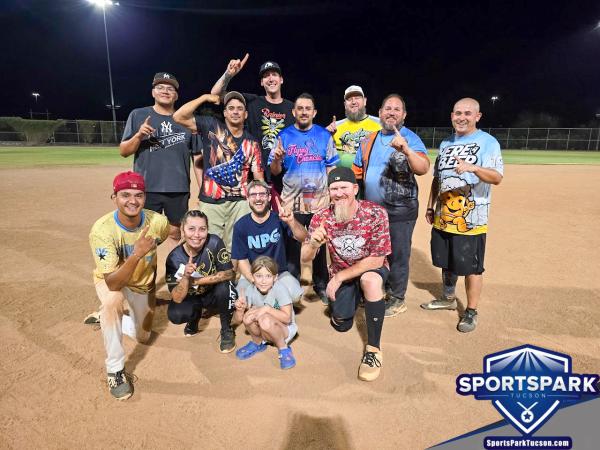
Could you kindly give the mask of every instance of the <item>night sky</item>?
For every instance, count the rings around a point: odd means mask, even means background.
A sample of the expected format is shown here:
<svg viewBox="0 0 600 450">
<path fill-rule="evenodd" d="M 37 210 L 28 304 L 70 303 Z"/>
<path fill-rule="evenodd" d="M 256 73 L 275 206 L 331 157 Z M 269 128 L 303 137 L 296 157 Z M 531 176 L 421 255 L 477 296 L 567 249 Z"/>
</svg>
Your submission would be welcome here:
<svg viewBox="0 0 600 450">
<path fill-rule="evenodd" d="M 395 91 L 407 98 L 407 126 L 448 126 L 452 103 L 464 95 L 480 99 L 483 113 L 482 126 L 512 126 L 521 111 L 545 112 L 558 116 L 562 126 L 578 126 L 589 123 L 600 110 L 600 7 L 600 2 L 483 1 L 455 2 L 409 1 L 317 2 L 141 0 L 122 0 L 118 6 L 107 9 L 107 17 L 115 100 L 121 106 L 116 118 L 124 121 L 131 109 L 153 103 L 150 94 L 152 76 L 159 71 L 171 71 L 181 83 L 179 104 L 210 90 L 230 59 L 250 52 L 248 64 L 228 87 L 245 92 L 264 93 L 258 81 L 258 65 L 271 58 L 282 66 L 284 78 L 283 96 L 290 99 L 307 90 L 317 98 L 317 123 L 328 124 L 332 115 L 343 118 L 343 91 L 349 84 L 361 84 L 368 98 L 368 112 L 375 115 L 384 95 Z M 110 103 L 102 11 L 84 0 L 29 1 L 3 0 L 0 21 L 3 89 L 0 116 L 26 116 L 30 108 L 41 111 L 49 110 L 52 118 L 111 119 L 110 111 L 103 105 Z M 34 91 L 41 93 L 37 106 L 32 95 Z M 490 96 L 501 97 L 492 108 Z"/>
</svg>

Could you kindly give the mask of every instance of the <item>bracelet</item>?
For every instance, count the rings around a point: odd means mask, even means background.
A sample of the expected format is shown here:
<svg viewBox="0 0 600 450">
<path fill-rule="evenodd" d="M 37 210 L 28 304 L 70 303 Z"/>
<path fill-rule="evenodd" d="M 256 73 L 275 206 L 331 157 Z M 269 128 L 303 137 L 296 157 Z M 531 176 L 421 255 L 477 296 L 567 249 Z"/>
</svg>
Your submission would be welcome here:
<svg viewBox="0 0 600 450">
<path fill-rule="evenodd" d="M 426 212 L 427 210 L 427 212 L 432 211 L 434 212 L 434 209 L 432 208 L 427 208 Z"/>
</svg>

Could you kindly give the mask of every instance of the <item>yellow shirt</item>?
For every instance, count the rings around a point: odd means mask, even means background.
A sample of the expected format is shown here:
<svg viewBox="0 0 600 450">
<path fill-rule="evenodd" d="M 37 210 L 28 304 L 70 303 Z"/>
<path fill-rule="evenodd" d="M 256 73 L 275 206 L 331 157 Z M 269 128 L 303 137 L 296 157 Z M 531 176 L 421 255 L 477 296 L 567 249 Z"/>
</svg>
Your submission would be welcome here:
<svg viewBox="0 0 600 450">
<path fill-rule="evenodd" d="M 337 166 L 350 167 L 351 169 L 356 154 L 361 142 L 372 132 L 378 131 L 382 128 L 379 119 L 369 115 L 359 122 L 352 122 L 346 118 L 336 122 L 337 131 L 334 135 L 334 141 L 340 157 L 340 162 Z"/>
<path fill-rule="evenodd" d="M 113 272 L 118 269 L 133 252 L 135 243 L 146 224 L 150 226 L 147 235 L 155 238 L 157 245 L 161 243 L 168 237 L 169 225 L 167 218 L 161 214 L 150 210 L 142 209 L 142 220 L 140 226 L 132 230 L 125 228 L 118 220 L 117 211 L 108 213 L 95 222 L 90 232 L 89 241 L 97 268 L 93 271 L 94 283 L 103 280 L 105 275 Z M 157 266 L 156 248 L 146 254 L 143 259 L 139 261 L 137 266 L 127 285 L 132 290 L 139 293 L 145 293 L 150 291 L 154 288 L 155 274 Z"/>
</svg>

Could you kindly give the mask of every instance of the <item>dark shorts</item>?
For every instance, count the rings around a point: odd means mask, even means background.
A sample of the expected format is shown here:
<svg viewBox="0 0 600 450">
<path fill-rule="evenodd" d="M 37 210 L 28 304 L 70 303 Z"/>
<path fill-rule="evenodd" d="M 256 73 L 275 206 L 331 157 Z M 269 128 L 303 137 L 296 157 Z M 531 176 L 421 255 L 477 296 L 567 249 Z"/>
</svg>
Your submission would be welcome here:
<svg viewBox="0 0 600 450">
<path fill-rule="evenodd" d="M 146 195 L 145 208 L 158 212 L 167 216 L 170 224 L 175 225 L 179 225 L 182 218 L 188 210 L 188 206 L 190 195 L 189 193 L 165 193 L 147 192 Z"/>
<path fill-rule="evenodd" d="M 336 300 L 329 303 L 332 317 L 340 319 L 348 319 L 353 318 L 358 307 L 362 296 L 362 291 L 360 285 L 360 277 L 358 277 L 342 284 L 336 293 Z M 382 291 L 389 274 L 389 269 L 384 266 L 379 268 L 365 272 L 374 272 L 380 275 L 382 279 Z"/>
<path fill-rule="evenodd" d="M 484 261 L 486 238 L 486 234 L 472 235 L 461 235 L 449 233 L 432 228 L 431 241 L 431 252 L 433 265 L 450 271 L 461 276 L 477 274 L 482 274 L 484 271 Z"/>
</svg>

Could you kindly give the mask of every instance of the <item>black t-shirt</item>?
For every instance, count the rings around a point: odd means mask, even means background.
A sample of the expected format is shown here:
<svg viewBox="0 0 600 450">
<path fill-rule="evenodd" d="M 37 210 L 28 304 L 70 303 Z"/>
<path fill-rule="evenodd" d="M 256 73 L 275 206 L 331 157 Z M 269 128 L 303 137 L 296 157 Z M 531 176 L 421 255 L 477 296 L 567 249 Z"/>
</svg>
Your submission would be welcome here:
<svg viewBox="0 0 600 450">
<path fill-rule="evenodd" d="M 295 122 L 292 112 L 294 103 L 284 98 L 282 103 L 276 104 L 271 103 L 266 100 L 265 96 L 258 96 L 254 94 L 244 93 L 247 104 L 248 117 L 247 122 L 247 127 L 250 133 L 260 141 L 263 167 L 266 179 L 270 181 L 270 171 L 266 169 L 268 157 L 271 150 L 275 148 L 277 143 L 277 136 L 281 130 Z"/>
<path fill-rule="evenodd" d="M 285 235 L 292 236 L 291 230 L 287 224 L 281 221 L 277 213 L 271 211 L 269 218 L 264 223 L 258 223 L 253 220 L 250 213 L 240 218 L 234 225 L 232 241 L 232 259 L 241 260 L 247 259 L 251 264 L 258 256 L 268 256 L 275 260 L 279 267 L 279 273 L 287 271 L 287 261 L 284 237 Z"/>
<path fill-rule="evenodd" d="M 134 163 L 133 170 L 144 177 L 146 192 L 190 192 L 190 162 L 191 156 L 201 151 L 202 143 L 198 135 L 192 135 L 190 130 L 174 122 L 171 115 L 162 115 L 154 111 L 152 106 L 132 110 L 129 116 L 123 134 L 122 141 L 130 139 L 139 129 L 148 116 L 150 116 L 149 124 L 156 130 L 150 138 L 142 140 L 138 149 L 134 156 Z"/>
<path fill-rule="evenodd" d="M 196 115 L 196 127 L 202 138 L 203 146 L 202 154 L 203 172 L 203 180 L 199 197 L 201 202 L 208 203 L 222 203 L 226 201 L 233 201 L 246 200 L 246 185 L 248 181 L 249 172 L 261 171 L 261 156 L 259 144 L 248 131 L 244 130 L 241 138 L 235 138 L 224 123 L 213 117 Z"/>
<path fill-rule="evenodd" d="M 196 272 L 202 276 L 206 276 L 213 275 L 218 272 L 229 270 L 233 268 L 230 255 L 221 239 L 217 236 L 212 234 L 208 234 L 207 239 L 203 248 L 193 260 L 197 267 Z M 166 274 L 165 278 L 170 292 L 177 286 L 180 279 L 176 275 L 181 266 L 185 266 L 188 262 L 190 257 L 185 250 L 182 243 L 170 252 L 166 260 Z M 211 290 L 215 285 L 203 285 L 205 286 L 190 287 L 187 295 L 201 295 Z"/>
</svg>

